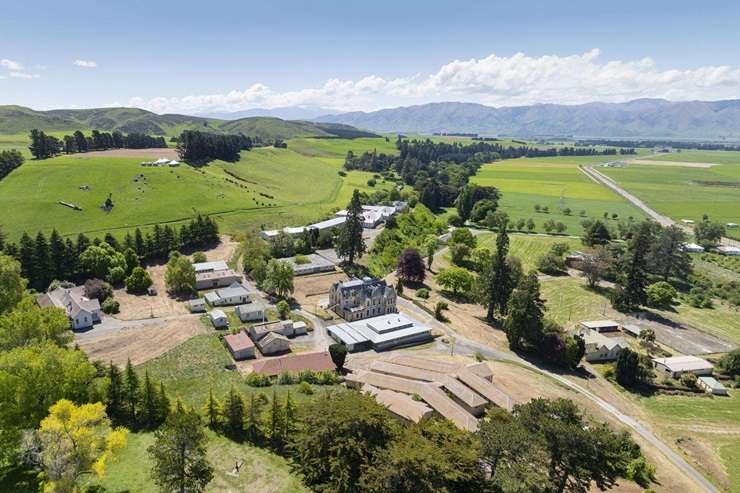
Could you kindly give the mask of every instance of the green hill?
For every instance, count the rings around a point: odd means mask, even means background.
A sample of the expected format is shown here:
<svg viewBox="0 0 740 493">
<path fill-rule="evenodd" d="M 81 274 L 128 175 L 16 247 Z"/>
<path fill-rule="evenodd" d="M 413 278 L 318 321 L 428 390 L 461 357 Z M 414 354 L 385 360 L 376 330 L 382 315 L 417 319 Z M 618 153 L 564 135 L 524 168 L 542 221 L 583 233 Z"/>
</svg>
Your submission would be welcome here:
<svg viewBox="0 0 740 493">
<path fill-rule="evenodd" d="M 36 127 L 46 132 L 71 132 L 75 130 L 96 130 L 108 131 L 117 130 L 127 133 L 136 132 L 170 136 L 177 135 L 184 130 L 200 130 L 219 133 L 241 133 L 269 140 L 302 137 L 341 137 L 345 138 L 370 137 L 375 135 L 344 124 L 322 123 L 282 120 L 278 118 L 252 117 L 235 120 L 224 120 L 173 114 L 160 115 L 137 108 L 106 108 L 75 110 L 59 110 L 39 111 L 20 106 L 0 106 L 0 134 L 14 135 L 27 132 Z"/>
</svg>

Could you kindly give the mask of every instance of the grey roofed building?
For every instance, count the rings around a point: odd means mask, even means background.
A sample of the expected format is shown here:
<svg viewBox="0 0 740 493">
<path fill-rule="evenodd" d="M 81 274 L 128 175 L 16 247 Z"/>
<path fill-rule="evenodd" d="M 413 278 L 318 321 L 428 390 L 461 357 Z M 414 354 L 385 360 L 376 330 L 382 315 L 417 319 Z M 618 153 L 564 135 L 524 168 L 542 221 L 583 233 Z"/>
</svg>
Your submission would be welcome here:
<svg viewBox="0 0 740 493">
<path fill-rule="evenodd" d="M 294 337 L 300 335 L 305 335 L 307 332 L 307 327 L 304 321 L 282 320 L 253 325 L 253 326 L 249 328 L 249 333 L 253 340 L 258 341 L 270 333 L 277 333 L 287 337 Z"/>
<path fill-rule="evenodd" d="M 240 305 L 235 308 L 235 312 L 242 322 L 251 322 L 265 319 L 265 305 L 259 302 L 254 302 Z"/>
<path fill-rule="evenodd" d="M 624 332 L 634 337 L 639 337 L 642 331 L 642 327 L 639 326 L 635 324 L 624 324 L 622 327 L 623 332 Z"/>
<path fill-rule="evenodd" d="M 587 329 L 590 329 L 599 332 L 603 332 L 618 331 L 620 326 L 618 322 L 611 320 L 596 320 L 594 321 L 582 321 L 579 325 Z"/>
<path fill-rule="evenodd" d="M 270 332 L 256 342 L 256 344 L 263 355 L 272 355 L 290 352 L 290 346 L 289 341 L 286 336 L 275 332 Z"/>
<path fill-rule="evenodd" d="M 714 378 L 710 376 L 699 376 L 697 380 L 697 385 L 701 388 L 710 393 L 714 395 L 728 395 L 728 391 L 727 388 Z"/>
<path fill-rule="evenodd" d="M 629 347 L 628 343 L 621 337 L 608 337 L 595 330 L 589 329 L 580 329 L 575 332 L 584 339 L 585 347 L 585 359 L 590 362 L 597 361 L 605 361 L 614 360 L 618 358 L 620 352 L 624 349 Z"/>
<path fill-rule="evenodd" d="M 196 274 L 200 273 L 220 271 L 224 270 L 228 270 L 229 268 L 226 262 L 222 260 L 217 261 L 203 262 L 193 264 L 194 269 Z"/>
<path fill-rule="evenodd" d="M 92 327 L 94 323 L 99 322 L 102 318 L 102 311 L 98 300 L 87 298 L 85 294 L 85 286 L 77 286 L 72 288 L 58 288 L 39 297 L 38 302 L 40 306 L 54 306 L 64 310 L 70 321 L 72 328 L 76 330 Z"/>
<path fill-rule="evenodd" d="M 214 328 L 223 328 L 228 327 L 228 318 L 226 314 L 221 310 L 214 310 L 210 312 L 209 311 L 208 315 Z"/>
<path fill-rule="evenodd" d="M 306 263 L 297 263 L 294 257 L 289 258 L 277 259 L 280 261 L 289 264 L 293 268 L 295 276 L 308 275 L 323 272 L 335 271 L 335 264 L 329 260 L 317 254 L 309 254 L 307 255 L 302 255 L 309 261 Z"/>
<path fill-rule="evenodd" d="M 693 373 L 698 376 L 710 376 L 713 371 L 713 365 L 704 359 L 688 355 L 686 356 L 678 356 L 663 358 L 656 358 L 652 359 L 654 368 L 663 372 L 674 378 L 678 378 L 685 373 Z"/>
<path fill-rule="evenodd" d="M 242 304 L 251 302 L 251 292 L 238 282 L 234 282 L 230 286 L 206 294 L 205 297 L 206 301 L 212 306 L 224 306 Z"/>
<path fill-rule="evenodd" d="M 412 345 L 426 342 L 432 339 L 431 328 L 420 324 L 402 313 L 378 316 L 353 322 L 344 323 L 327 327 L 328 334 L 338 342 L 344 343 L 350 352 L 372 349 L 379 351 L 390 349 L 395 347 Z"/>
<path fill-rule="evenodd" d="M 267 230 L 260 233 L 261 237 L 266 240 L 272 240 L 278 236 L 282 232 L 294 237 L 301 235 L 306 230 L 311 230 L 319 232 L 327 231 L 340 226 L 346 221 L 346 217 L 336 217 L 305 226 L 295 227 L 288 227 L 278 230 Z"/>
<path fill-rule="evenodd" d="M 396 312 L 396 291 L 383 280 L 366 277 L 362 279 L 352 279 L 348 281 L 334 283 L 329 289 L 329 308 L 349 322 Z"/>
<path fill-rule="evenodd" d="M 206 304 L 204 298 L 198 298 L 196 299 L 190 300 L 186 302 L 188 308 L 191 313 L 201 313 L 206 311 Z"/>
<path fill-rule="evenodd" d="M 224 269 L 226 270 L 210 271 L 196 273 L 196 288 L 197 290 L 218 288 L 228 286 L 236 282 L 240 282 L 242 278 L 242 275 L 230 269 Z"/>
</svg>

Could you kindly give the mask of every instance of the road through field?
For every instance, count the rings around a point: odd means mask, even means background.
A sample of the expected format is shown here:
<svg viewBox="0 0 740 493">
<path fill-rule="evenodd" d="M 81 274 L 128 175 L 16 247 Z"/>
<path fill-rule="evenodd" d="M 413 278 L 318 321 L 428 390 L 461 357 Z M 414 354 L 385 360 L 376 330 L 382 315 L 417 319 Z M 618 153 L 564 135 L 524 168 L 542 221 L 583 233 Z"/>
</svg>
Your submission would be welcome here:
<svg viewBox="0 0 740 493">
<path fill-rule="evenodd" d="M 693 234 L 693 230 L 681 224 L 677 223 L 672 219 L 659 213 L 651 208 L 641 200 L 624 189 L 613 180 L 602 173 L 596 170 L 590 165 L 579 165 L 578 168 L 587 176 L 593 180 L 609 188 L 639 208 L 656 221 L 664 226 L 677 225 L 691 235 Z M 740 247 L 740 241 L 735 240 L 723 237 L 721 243 L 726 246 Z"/>
<path fill-rule="evenodd" d="M 713 493 L 720 493 L 718 489 L 682 457 L 657 437 L 646 427 L 634 418 L 623 413 L 613 405 L 582 386 L 562 376 L 539 367 L 527 361 L 512 353 L 494 349 L 459 335 L 452 330 L 449 326 L 438 321 L 412 302 L 399 296 L 397 301 L 400 308 L 413 314 L 415 318 L 422 320 L 445 333 L 449 337 L 454 337 L 455 341 L 454 347 L 455 353 L 473 355 L 478 352 L 487 358 L 509 361 L 522 365 L 532 370 L 546 375 L 586 397 L 634 431 L 656 448 L 672 463 L 697 485 L 702 490 Z"/>
</svg>

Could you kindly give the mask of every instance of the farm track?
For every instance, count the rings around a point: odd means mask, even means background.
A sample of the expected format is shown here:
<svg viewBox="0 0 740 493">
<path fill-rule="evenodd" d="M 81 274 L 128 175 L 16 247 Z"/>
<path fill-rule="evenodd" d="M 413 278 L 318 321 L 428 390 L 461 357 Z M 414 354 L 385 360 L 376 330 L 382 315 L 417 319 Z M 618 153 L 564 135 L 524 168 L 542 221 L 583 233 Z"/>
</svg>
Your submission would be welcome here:
<svg viewBox="0 0 740 493">
<path fill-rule="evenodd" d="M 693 236 L 693 230 L 683 225 L 678 223 L 672 219 L 659 213 L 650 207 L 641 200 L 627 191 L 610 178 L 594 169 L 592 165 L 579 165 L 578 169 L 582 171 L 585 175 L 612 190 L 633 204 L 659 223 L 664 226 L 677 225 L 689 234 Z M 740 247 L 740 241 L 723 237 L 721 243 L 726 246 Z"/>
</svg>

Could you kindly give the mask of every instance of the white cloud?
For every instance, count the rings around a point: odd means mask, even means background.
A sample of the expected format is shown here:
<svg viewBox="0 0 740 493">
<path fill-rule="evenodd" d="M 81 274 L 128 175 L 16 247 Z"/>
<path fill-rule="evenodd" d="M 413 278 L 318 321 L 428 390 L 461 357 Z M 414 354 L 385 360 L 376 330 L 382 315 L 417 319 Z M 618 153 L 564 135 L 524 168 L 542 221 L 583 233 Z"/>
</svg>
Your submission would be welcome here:
<svg viewBox="0 0 740 493">
<path fill-rule="evenodd" d="M 727 66 L 707 66 L 684 70 L 671 69 L 660 70 L 651 58 L 635 60 L 600 60 L 600 50 L 594 49 L 584 53 L 566 56 L 553 55 L 534 57 L 519 52 L 511 56 L 490 55 L 482 59 L 455 60 L 441 67 L 436 73 L 391 79 L 370 75 L 358 80 L 329 79 L 322 86 L 280 92 L 258 82 L 244 89 L 220 94 L 194 95 L 182 97 L 131 98 L 128 104 L 158 112 L 199 112 L 225 110 L 232 111 L 258 107 L 271 108 L 287 106 L 317 106 L 339 110 L 371 110 L 383 107 L 431 102 L 456 100 L 500 106 L 524 105 L 538 103 L 575 104 L 594 101 L 619 102 L 646 97 L 686 100 L 694 99 L 711 100 L 740 97 L 740 69 Z"/>
<path fill-rule="evenodd" d="M 78 59 L 73 62 L 75 66 L 77 66 L 85 68 L 95 68 L 97 67 L 97 63 L 95 61 L 91 60 L 84 60 Z"/>
<path fill-rule="evenodd" d="M 16 61 L 8 59 L 0 59 L 0 67 L 7 68 L 8 70 L 17 71 L 21 71 L 23 70 L 23 66 L 19 63 Z"/>
<path fill-rule="evenodd" d="M 24 72 L 10 72 L 10 77 L 24 79 L 35 79 L 40 78 L 40 74 L 32 74 Z"/>
</svg>

